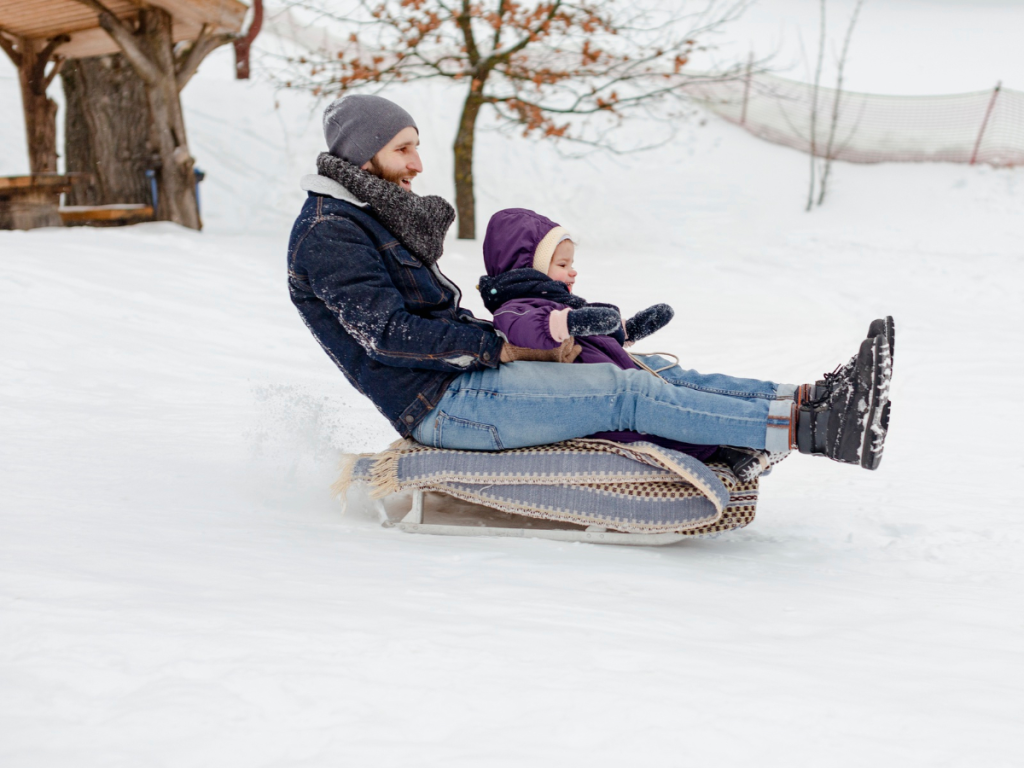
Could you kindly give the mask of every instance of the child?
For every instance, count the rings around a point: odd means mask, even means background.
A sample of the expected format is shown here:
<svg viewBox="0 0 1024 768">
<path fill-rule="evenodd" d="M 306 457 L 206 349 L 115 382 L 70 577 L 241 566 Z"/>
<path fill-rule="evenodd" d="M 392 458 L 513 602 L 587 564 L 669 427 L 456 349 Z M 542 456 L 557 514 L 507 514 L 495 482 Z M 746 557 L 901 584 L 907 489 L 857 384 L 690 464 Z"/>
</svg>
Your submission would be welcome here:
<svg viewBox="0 0 1024 768">
<path fill-rule="evenodd" d="M 505 209 L 495 214 L 489 222 L 483 246 L 486 275 L 481 278 L 479 286 L 485 306 L 494 314 L 494 326 L 513 345 L 537 349 L 554 349 L 571 336 L 581 348 L 576 363 L 610 363 L 624 369 L 641 369 L 624 347 L 650 335 L 666 325 L 675 313 L 667 304 L 657 304 L 624 321 L 617 307 L 610 304 L 588 302 L 572 292 L 577 273 L 573 266 L 575 245 L 566 230 L 547 218 L 528 209 Z M 601 432 L 590 437 L 626 442 L 647 441 L 683 452 L 706 461 L 716 450 L 716 446 L 699 446 L 634 432 Z"/>
</svg>

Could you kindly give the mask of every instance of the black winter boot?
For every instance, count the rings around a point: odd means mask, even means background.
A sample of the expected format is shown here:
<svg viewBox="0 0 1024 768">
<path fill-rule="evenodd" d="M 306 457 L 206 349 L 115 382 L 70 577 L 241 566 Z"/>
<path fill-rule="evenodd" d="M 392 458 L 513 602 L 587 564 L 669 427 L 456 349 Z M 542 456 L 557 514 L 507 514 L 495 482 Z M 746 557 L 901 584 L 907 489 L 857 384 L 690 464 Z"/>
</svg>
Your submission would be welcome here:
<svg viewBox="0 0 1024 768">
<path fill-rule="evenodd" d="M 820 399 L 826 396 L 840 384 L 850 377 L 857 357 L 853 357 L 845 364 L 839 367 L 830 374 L 825 374 L 824 378 L 815 382 L 814 389 L 810 390 L 808 394 L 810 399 Z M 871 321 L 866 338 L 872 339 L 883 334 L 889 346 L 890 361 L 894 360 L 895 327 L 892 315 Z M 886 422 L 888 417 L 886 412 Z"/>
<path fill-rule="evenodd" d="M 884 334 L 889 347 L 890 367 L 894 364 L 895 332 L 895 325 L 892 316 L 886 316 L 885 318 L 874 320 L 869 327 L 868 338 L 870 338 Z M 888 428 L 891 405 L 891 401 L 887 400 L 883 408 L 880 419 L 881 427 L 884 433 Z"/>
<path fill-rule="evenodd" d="M 884 335 L 889 346 L 889 351 L 890 359 L 894 361 L 895 335 L 895 326 L 892 316 L 887 316 L 884 318 L 876 319 L 870 324 L 867 338 L 874 338 L 875 336 Z"/>
<path fill-rule="evenodd" d="M 862 341 L 859 354 L 852 360 L 850 374 L 840 381 L 839 371 L 827 377 L 827 385 L 821 393 L 798 408 L 796 432 L 798 449 L 801 453 L 824 456 L 843 463 L 859 464 L 866 469 L 876 469 L 881 460 L 886 435 L 890 380 L 892 367 L 887 338 L 882 334 Z"/>
</svg>

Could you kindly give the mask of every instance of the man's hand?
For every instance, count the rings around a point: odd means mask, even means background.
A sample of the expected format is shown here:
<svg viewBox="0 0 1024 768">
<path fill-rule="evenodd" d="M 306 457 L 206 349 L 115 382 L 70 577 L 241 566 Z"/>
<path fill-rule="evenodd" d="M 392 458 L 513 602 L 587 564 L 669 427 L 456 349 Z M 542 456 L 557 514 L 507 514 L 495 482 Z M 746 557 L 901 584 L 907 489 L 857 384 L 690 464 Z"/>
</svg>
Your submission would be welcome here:
<svg viewBox="0 0 1024 768">
<path fill-rule="evenodd" d="M 571 336 L 554 349 L 544 350 L 521 347 L 505 342 L 502 347 L 500 355 L 500 363 L 507 363 L 519 360 L 565 363 L 572 363 L 582 351 L 581 347 L 575 343 L 575 339 Z"/>
</svg>

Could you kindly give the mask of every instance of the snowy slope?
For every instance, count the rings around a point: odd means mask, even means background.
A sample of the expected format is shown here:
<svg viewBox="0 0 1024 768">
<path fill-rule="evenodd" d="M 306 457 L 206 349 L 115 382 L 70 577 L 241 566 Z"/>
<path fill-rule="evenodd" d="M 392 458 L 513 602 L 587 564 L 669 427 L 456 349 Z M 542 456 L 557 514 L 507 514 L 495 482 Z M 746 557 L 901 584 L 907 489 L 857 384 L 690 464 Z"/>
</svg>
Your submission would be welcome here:
<svg viewBox="0 0 1024 768">
<path fill-rule="evenodd" d="M 313 341 L 288 302 L 283 267 L 288 226 L 302 196 L 294 186 L 319 149 L 316 111 L 296 95 L 282 94 L 228 80 L 229 58 L 211 60 L 185 93 L 192 147 L 207 173 L 203 235 L 156 223 L 122 230 L 0 232 L 0 760 L 3 766 L 646 765 L 1012 766 L 1020 764 L 1024 699 L 1020 478 L 1024 416 L 1012 388 L 1024 372 L 1024 177 L 1021 172 L 950 166 L 840 166 L 826 207 L 804 215 L 806 158 L 717 122 L 685 128 L 677 142 L 656 155 L 566 163 L 549 149 L 486 135 L 479 144 L 480 220 L 504 205 L 532 205 L 579 234 L 580 294 L 634 311 L 659 300 L 674 304 L 678 318 L 649 344 L 678 352 L 693 367 L 791 381 L 809 380 L 852 354 L 870 319 L 889 311 L 899 322 L 892 429 L 882 468 L 874 473 L 794 456 L 767 480 L 755 525 L 733 535 L 653 551 L 502 539 L 419 538 L 379 528 L 355 497 L 344 515 L 328 490 L 341 451 L 377 451 L 395 437 L 386 422 L 352 390 Z M 401 94 L 423 127 L 426 173 L 417 190 L 449 194 L 450 93 L 420 90 Z M 481 270 L 478 245 L 451 241 L 441 266 L 470 293 Z M 10 81 L 0 79 L 0 100 L 11 101 Z"/>
</svg>

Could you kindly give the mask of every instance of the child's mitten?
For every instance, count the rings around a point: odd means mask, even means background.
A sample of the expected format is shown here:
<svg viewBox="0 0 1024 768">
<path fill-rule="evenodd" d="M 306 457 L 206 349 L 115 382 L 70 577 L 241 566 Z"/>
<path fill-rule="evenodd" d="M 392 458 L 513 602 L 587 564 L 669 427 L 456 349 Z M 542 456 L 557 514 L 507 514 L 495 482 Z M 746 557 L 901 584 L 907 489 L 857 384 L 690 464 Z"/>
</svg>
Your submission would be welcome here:
<svg viewBox="0 0 1024 768">
<path fill-rule="evenodd" d="M 636 314 L 625 322 L 627 340 L 631 342 L 646 338 L 666 325 L 674 316 L 674 311 L 668 304 L 656 304 Z"/>
<path fill-rule="evenodd" d="M 607 335 L 616 340 L 621 345 L 626 344 L 624 325 L 621 321 L 614 331 L 608 333 Z M 603 307 L 612 309 L 621 316 L 621 311 L 616 305 L 598 302 L 589 302 L 588 307 Z"/>
<path fill-rule="evenodd" d="M 617 329 L 621 328 L 622 320 L 618 312 L 612 308 L 587 306 L 569 311 L 567 317 L 568 333 L 572 336 L 610 335 Z"/>
</svg>

